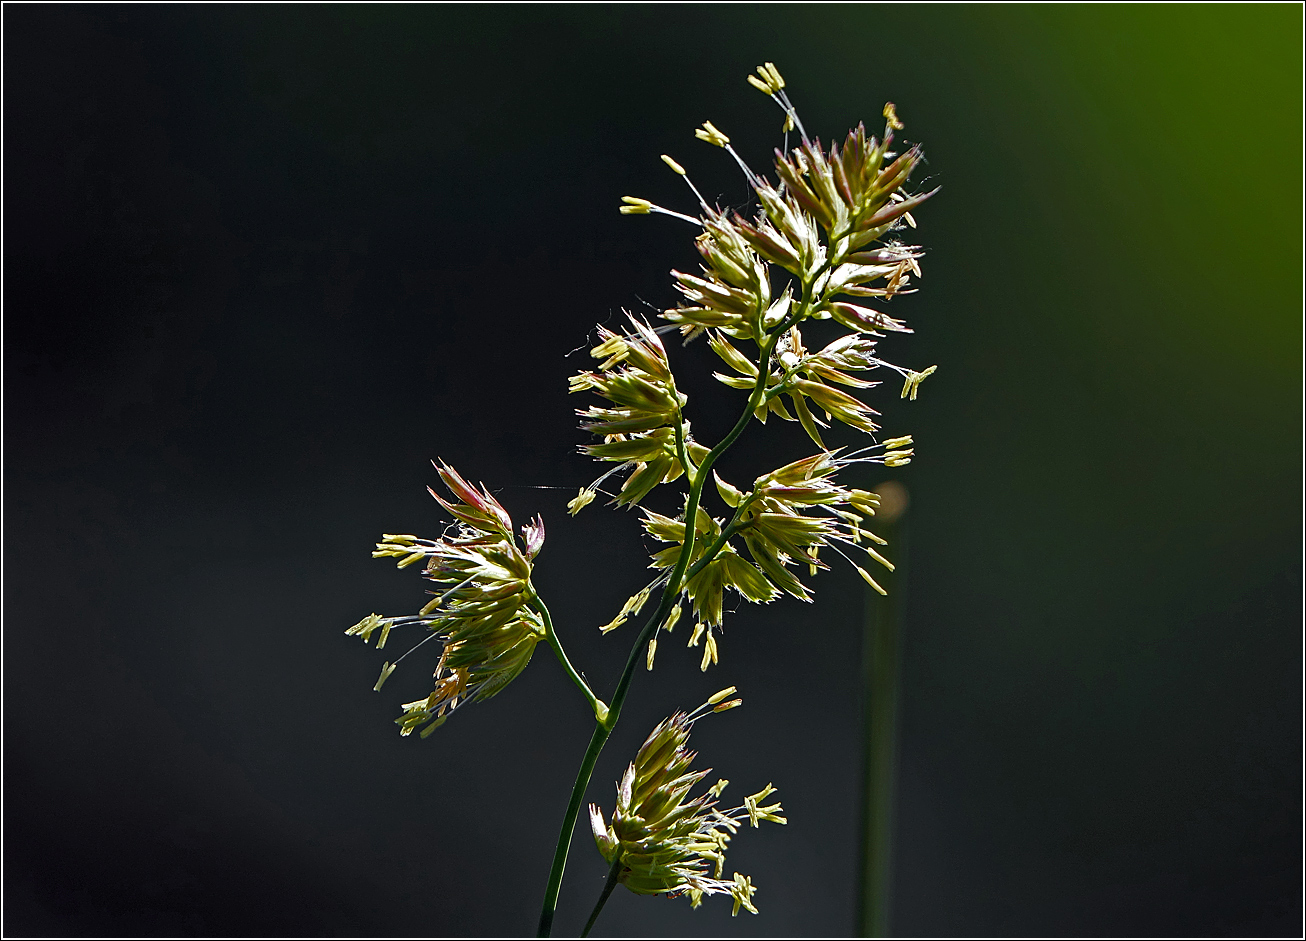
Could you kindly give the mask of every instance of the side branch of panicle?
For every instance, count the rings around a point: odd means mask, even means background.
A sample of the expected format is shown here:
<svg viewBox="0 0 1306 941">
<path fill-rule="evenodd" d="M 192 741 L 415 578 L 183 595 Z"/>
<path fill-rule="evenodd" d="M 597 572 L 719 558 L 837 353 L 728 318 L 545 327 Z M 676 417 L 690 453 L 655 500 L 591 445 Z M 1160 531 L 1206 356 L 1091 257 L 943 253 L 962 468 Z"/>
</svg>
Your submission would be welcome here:
<svg viewBox="0 0 1306 941">
<path fill-rule="evenodd" d="M 644 321 L 628 315 L 630 329 L 621 335 L 602 326 L 598 328 L 600 342 L 590 353 L 600 362 L 595 370 L 581 372 L 570 379 L 571 392 L 593 391 L 610 403 L 607 407 L 595 405 L 576 413 L 583 418 L 582 429 L 602 438 L 599 442 L 580 446 L 582 453 L 617 466 L 571 502 L 575 513 L 592 499 L 598 484 L 610 474 L 629 472 L 614 502 L 623 505 L 636 505 L 657 485 L 673 481 L 695 470 L 695 465 L 708 451 L 694 441 L 681 412 L 688 398 L 677 390 L 661 338 Z"/>
<path fill-rule="evenodd" d="M 400 661 L 432 639 L 443 647 L 434 671 L 435 684 L 431 694 L 403 705 L 403 713 L 396 721 L 405 737 L 418 727 L 425 738 L 462 705 L 494 696 L 523 671 L 546 631 L 539 614 L 529 605 L 535 596 L 530 580 L 534 560 L 542 548 L 546 532 L 540 517 L 523 526 L 518 540 L 509 514 L 484 486 L 474 488 L 446 463 L 435 465 L 451 496 L 448 500 L 432 489 L 432 496 L 457 520 L 450 532 L 436 540 L 388 533 L 372 555 L 398 558 L 400 569 L 423 561 L 423 576 L 437 587 L 429 592 L 433 597 L 416 615 L 382 618 L 374 614 L 345 631 L 366 641 L 379 629 L 378 650 L 385 645 L 392 628 L 423 627 L 428 635 L 394 663 L 386 662 L 375 688 L 379 691 Z"/>
<path fill-rule="evenodd" d="M 734 873 L 731 880 L 723 879 L 726 849 L 731 839 L 745 822 L 756 828 L 761 821 L 786 824 L 780 803 L 762 804 L 776 790 L 770 785 L 747 797 L 740 806 L 722 811 L 718 800 L 728 783 L 724 778 L 693 799 L 688 795 L 709 771 L 690 771 L 697 754 L 686 747 L 694 723 L 704 715 L 736 708 L 743 700 L 726 700 L 736 690 L 732 687 L 720 691 L 692 713 L 679 712 L 659 724 L 650 734 L 618 784 L 616 805 L 610 826 L 598 806 L 590 804 L 591 827 L 600 852 L 610 865 L 619 865 L 618 880 L 634 893 L 687 897 L 695 909 L 706 895 L 725 894 L 733 898 L 733 915 L 742 907 L 757 914 L 752 898 L 756 891 L 749 877 Z"/>
</svg>

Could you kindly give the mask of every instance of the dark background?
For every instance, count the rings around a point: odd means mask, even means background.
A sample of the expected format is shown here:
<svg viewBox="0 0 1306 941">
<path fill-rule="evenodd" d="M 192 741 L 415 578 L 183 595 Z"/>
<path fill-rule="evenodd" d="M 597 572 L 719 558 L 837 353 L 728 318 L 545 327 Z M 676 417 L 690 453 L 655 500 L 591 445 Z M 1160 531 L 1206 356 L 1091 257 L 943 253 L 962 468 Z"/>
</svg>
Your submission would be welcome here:
<svg viewBox="0 0 1306 941">
<path fill-rule="evenodd" d="M 913 492 L 893 930 L 904 935 L 1297 934 L 1301 929 L 1301 11 L 1299 7 L 586 6 L 582 7 L 4 7 L 5 933 L 18 934 L 452 935 L 532 932 L 565 795 L 589 734 L 584 706 L 546 650 L 502 696 L 464 711 L 425 743 L 394 734 L 398 704 L 428 691 L 426 670 L 403 666 L 380 695 L 371 692 L 382 657 L 341 632 L 367 612 L 409 613 L 422 602 L 420 578 L 367 556 L 381 531 L 437 533 L 441 514 L 424 492 L 437 455 L 495 488 L 518 520 L 542 511 L 550 530 L 537 578 L 575 661 L 609 693 L 633 632 L 596 633 L 642 578 L 636 517 L 595 505 L 571 521 L 563 504 L 591 476 L 564 384 L 594 323 L 674 301 L 666 269 L 696 264 L 686 225 L 615 212 L 625 193 L 690 206 L 657 154 L 672 153 L 724 204 L 746 198 L 736 170 L 690 131 L 710 117 L 759 168 L 778 139 L 780 113 L 742 80 L 764 58 L 778 63 L 809 128 L 828 139 L 893 99 L 944 192 L 917 214 L 928 254 L 921 294 L 894 302 L 918 333 L 889 342 L 890 359 L 939 369 L 915 404 L 874 392 L 889 433 L 914 432 L 919 459 L 899 476 Z M 839 569 L 816 580 L 816 605 L 781 602 L 728 619 L 721 666 L 702 677 L 695 652 L 664 645 L 654 677 L 642 673 L 589 792 L 610 809 L 613 782 L 655 720 L 733 682 L 747 707 L 699 726 L 695 746 L 743 794 L 774 780 L 792 822 L 740 835 L 729 862 L 760 885 L 758 918 L 617 892 L 599 927 L 615 934 L 844 934 L 853 930 L 861 582 Z M 709 380 L 710 352 L 674 347 L 698 434 L 712 441 L 728 427 L 738 399 Z M 606 869 L 581 825 L 559 908 L 559 931 L 578 931 Z M 756 426 L 721 469 L 738 482 L 805 452 L 800 433 Z"/>
</svg>

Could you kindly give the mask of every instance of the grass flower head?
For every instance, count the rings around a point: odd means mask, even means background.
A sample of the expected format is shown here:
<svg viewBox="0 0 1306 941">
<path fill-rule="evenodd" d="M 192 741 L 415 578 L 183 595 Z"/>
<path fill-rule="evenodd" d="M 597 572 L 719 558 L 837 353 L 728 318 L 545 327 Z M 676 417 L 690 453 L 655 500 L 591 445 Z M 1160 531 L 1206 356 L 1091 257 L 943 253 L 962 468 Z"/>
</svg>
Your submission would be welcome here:
<svg viewBox="0 0 1306 941">
<path fill-rule="evenodd" d="M 737 807 L 720 811 L 717 800 L 729 782 L 723 779 L 696 798 L 688 795 L 709 771 L 690 771 L 697 754 L 686 747 L 693 724 L 705 714 L 725 711 L 741 704 L 741 699 L 726 700 L 736 690 L 730 686 L 690 713 L 679 712 L 659 724 L 650 734 L 618 784 L 616 805 L 610 826 L 597 805 L 590 804 L 591 827 L 600 852 L 618 874 L 618 881 L 634 893 L 688 897 L 696 909 L 705 895 L 726 894 L 733 898 L 735 915 L 741 907 L 758 912 L 751 899 L 756 890 L 748 877 L 735 873 L 730 881 L 722 878 L 727 844 L 745 821 L 755 827 L 763 820 L 785 825 L 780 803 L 762 804 L 776 790 L 769 785 Z"/>
<path fill-rule="evenodd" d="M 434 672 L 434 689 L 428 696 L 403 705 L 403 714 L 396 720 L 404 737 L 419 727 L 424 738 L 445 722 L 452 712 L 467 702 L 488 699 L 508 685 L 528 665 L 536 644 L 547 636 L 540 614 L 530 606 L 535 594 L 530 582 L 533 561 L 544 543 L 544 524 L 539 518 L 522 527 L 519 545 L 508 513 L 483 485 L 478 491 L 446 464 L 436 466 L 453 499 L 448 501 L 431 489 L 431 494 L 457 521 L 450 532 L 436 541 L 389 533 L 372 554 L 376 557 L 398 557 L 400 569 L 424 560 L 424 576 L 438 587 L 433 598 L 417 615 L 389 618 L 372 615 L 345 631 L 367 640 L 376 629 L 382 630 L 377 646 L 381 649 L 393 627 L 421 625 L 431 633 L 392 664 L 387 662 L 376 686 L 378 690 L 402 659 L 432 639 L 439 640 L 444 647 Z"/>
</svg>

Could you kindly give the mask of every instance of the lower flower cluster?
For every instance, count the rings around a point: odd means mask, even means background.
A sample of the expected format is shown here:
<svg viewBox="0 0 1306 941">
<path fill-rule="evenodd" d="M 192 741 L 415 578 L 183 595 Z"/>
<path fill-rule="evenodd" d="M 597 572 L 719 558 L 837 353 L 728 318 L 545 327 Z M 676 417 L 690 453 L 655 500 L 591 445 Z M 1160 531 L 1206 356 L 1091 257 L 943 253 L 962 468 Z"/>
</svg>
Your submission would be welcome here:
<svg viewBox="0 0 1306 941">
<path fill-rule="evenodd" d="M 736 689 L 732 687 L 719 692 L 692 713 L 679 712 L 662 722 L 651 733 L 618 784 L 616 806 L 609 826 L 597 805 L 590 804 L 591 826 L 600 852 L 611 865 L 620 866 L 618 880 L 634 893 L 688 897 L 696 909 L 705 895 L 729 894 L 734 900 L 733 915 L 742 907 L 757 914 L 752 898 L 756 891 L 749 877 L 734 872 L 732 880 L 722 879 L 727 845 L 745 820 L 755 827 L 763 820 L 785 825 L 781 804 L 761 805 L 776 790 L 770 786 L 746 798 L 742 806 L 720 811 L 717 800 L 728 783 L 724 778 L 698 797 L 690 798 L 689 793 L 709 772 L 689 770 L 697 755 L 686 747 L 694 721 L 711 712 L 725 711 L 741 704 L 741 699 L 725 701 Z"/>
</svg>

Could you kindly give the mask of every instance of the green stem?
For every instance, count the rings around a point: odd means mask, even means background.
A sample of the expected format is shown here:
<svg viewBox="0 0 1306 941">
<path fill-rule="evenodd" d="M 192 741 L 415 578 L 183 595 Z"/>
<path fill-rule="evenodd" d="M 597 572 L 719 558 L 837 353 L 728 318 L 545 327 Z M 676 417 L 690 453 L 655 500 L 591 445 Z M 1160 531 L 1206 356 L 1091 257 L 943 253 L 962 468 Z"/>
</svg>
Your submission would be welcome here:
<svg viewBox="0 0 1306 941">
<path fill-rule="evenodd" d="M 668 615 L 678 591 L 672 591 L 672 586 L 683 573 L 683 567 L 678 563 L 676 574 L 663 594 L 656 612 L 644 626 L 634 643 L 613 697 L 605 722 L 598 722 L 574 782 L 567 809 L 558 838 L 539 924 L 538 937 L 548 937 L 550 932 L 577 816 L 596 761 L 619 716 L 640 658 L 640 652 Z M 688 557 L 682 554 L 682 561 Z"/>
<path fill-rule="evenodd" d="M 569 660 L 558 637 L 549 612 L 542 599 L 535 595 L 529 605 L 540 614 L 546 629 L 546 637 L 555 654 L 568 676 L 581 691 L 587 700 L 598 721 L 603 722 L 607 714 L 607 708 L 597 697 Z"/>
<path fill-rule="evenodd" d="M 569 850 L 572 833 L 585 790 L 596 762 L 610 731 L 597 721 L 594 731 L 577 774 L 565 816 L 563 826 L 558 838 L 537 933 L 538 937 L 549 937 Z"/>
<path fill-rule="evenodd" d="M 610 869 L 608 877 L 603 890 L 582 932 L 580 937 L 588 937 L 600 913 L 618 882 L 623 867 L 622 859 L 619 854 L 614 860 Z"/>
<path fill-rule="evenodd" d="M 721 533 L 699 561 L 689 568 L 685 580 L 688 581 L 698 574 L 719 552 L 730 538 L 744 527 L 739 525 L 741 518 L 754 501 L 756 494 L 750 493 L 740 504 L 729 523 L 723 528 Z"/>
</svg>

